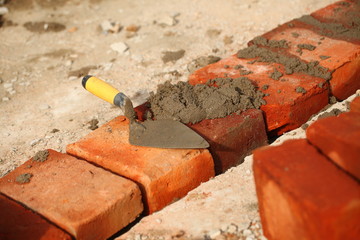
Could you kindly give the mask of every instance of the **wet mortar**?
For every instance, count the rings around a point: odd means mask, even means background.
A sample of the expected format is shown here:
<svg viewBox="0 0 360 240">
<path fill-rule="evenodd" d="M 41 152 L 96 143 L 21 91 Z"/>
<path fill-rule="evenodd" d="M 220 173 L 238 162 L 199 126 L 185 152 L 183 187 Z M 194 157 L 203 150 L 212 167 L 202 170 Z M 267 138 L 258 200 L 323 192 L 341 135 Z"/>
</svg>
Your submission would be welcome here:
<svg viewBox="0 0 360 240">
<path fill-rule="evenodd" d="M 217 78 L 209 81 L 205 84 L 200 84 L 193 86 L 186 82 L 178 82 L 176 85 L 169 82 L 159 85 L 156 94 L 151 93 L 149 99 L 151 110 L 155 119 L 169 119 L 179 121 L 183 123 L 196 123 L 206 119 L 221 118 L 236 112 L 241 112 L 251 108 L 258 108 L 266 102 L 262 99 L 264 95 L 252 84 L 251 80 L 245 77 L 235 79 L 229 78 Z"/>
<path fill-rule="evenodd" d="M 33 178 L 33 174 L 29 173 L 25 173 L 17 176 L 15 181 L 18 183 L 22 184 L 27 183 L 29 183 L 31 178 L 32 176 Z"/>
<path fill-rule="evenodd" d="M 49 151 L 47 150 L 41 150 L 43 151 L 38 151 L 35 155 L 32 160 L 36 162 L 42 162 L 46 161 L 49 155 Z"/>
</svg>

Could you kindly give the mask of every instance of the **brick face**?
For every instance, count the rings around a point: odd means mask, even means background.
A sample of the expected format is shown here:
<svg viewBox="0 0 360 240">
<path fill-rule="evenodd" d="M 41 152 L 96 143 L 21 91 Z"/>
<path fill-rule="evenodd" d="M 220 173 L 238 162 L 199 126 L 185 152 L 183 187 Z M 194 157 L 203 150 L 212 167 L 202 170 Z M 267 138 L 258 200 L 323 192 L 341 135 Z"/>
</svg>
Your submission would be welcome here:
<svg viewBox="0 0 360 240">
<path fill-rule="evenodd" d="M 352 112 L 344 113 L 336 117 L 330 117 L 318 120 L 310 126 L 308 128 L 306 132 L 307 137 L 311 143 L 315 146 L 331 160 L 343 169 L 351 174 L 360 181 L 360 113 Z"/>
<path fill-rule="evenodd" d="M 238 115 L 234 114 L 223 118 L 204 120 L 196 124 L 190 125 L 188 126 L 190 127 L 206 139 L 210 145 L 209 149 L 214 159 L 215 166 L 215 170 L 217 174 L 225 172 L 228 169 L 242 163 L 245 156 L 251 153 L 252 150 L 256 148 L 267 144 L 267 137 L 263 118 L 262 111 L 255 109 L 250 109 Z"/>
<path fill-rule="evenodd" d="M 135 219 L 143 210 L 140 191 L 135 183 L 116 175 L 94 166 L 84 161 L 76 159 L 68 155 L 49 150 L 50 154 L 45 162 L 37 162 L 32 159 L 29 160 L 4 177 L 0 179 L 0 191 L 15 200 L 20 202 L 47 219 L 68 232 L 77 239 L 106 239 Z M 28 176 L 32 176 L 27 183 L 19 183 L 19 175 L 28 174 Z"/>
<path fill-rule="evenodd" d="M 207 149 L 165 149 L 135 146 L 130 144 L 128 140 L 129 136 L 129 121 L 123 116 L 119 116 L 101 127 L 77 142 L 67 146 L 67 152 L 70 154 L 86 160 L 134 181 L 139 184 L 143 192 L 143 198 L 147 213 L 151 213 L 159 210 L 174 201 L 186 195 L 188 191 L 192 190 L 202 182 L 208 181 L 214 174 L 214 165 L 212 157 Z"/>
<path fill-rule="evenodd" d="M 36 240 L 40 239 L 47 240 L 71 240 L 72 238 L 69 234 L 50 223 L 44 219 L 39 215 L 28 209 L 16 202 L 5 196 L 0 194 L 0 239 L 5 240 L 18 240 L 16 239 Z"/>
<path fill-rule="evenodd" d="M 255 151 L 253 167 L 260 212 L 265 236 L 270 240 L 275 239 L 279 240 L 304 239 L 358 239 L 360 235 L 360 228 L 358 224 L 360 220 L 360 192 L 359 183 L 337 167 L 321 154 L 305 139 L 299 140 L 290 140 L 279 146 L 262 148 Z"/>
</svg>

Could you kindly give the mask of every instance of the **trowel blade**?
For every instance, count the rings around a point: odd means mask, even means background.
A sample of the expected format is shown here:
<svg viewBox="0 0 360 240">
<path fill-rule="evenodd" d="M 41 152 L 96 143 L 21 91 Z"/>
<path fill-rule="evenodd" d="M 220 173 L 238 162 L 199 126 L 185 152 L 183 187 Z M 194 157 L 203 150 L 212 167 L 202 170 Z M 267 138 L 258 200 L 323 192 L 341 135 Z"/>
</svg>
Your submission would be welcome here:
<svg viewBox="0 0 360 240">
<path fill-rule="evenodd" d="M 209 143 L 194 131 L 183 124 L 177 121 L 171 120 L 149 120 L 142 123 L 134 122 L 130 124 L 130 133 L 129 140 L 130 144 L 140 146 L 152 147 L 159 148 L 209 148 Z"/>
</svg>

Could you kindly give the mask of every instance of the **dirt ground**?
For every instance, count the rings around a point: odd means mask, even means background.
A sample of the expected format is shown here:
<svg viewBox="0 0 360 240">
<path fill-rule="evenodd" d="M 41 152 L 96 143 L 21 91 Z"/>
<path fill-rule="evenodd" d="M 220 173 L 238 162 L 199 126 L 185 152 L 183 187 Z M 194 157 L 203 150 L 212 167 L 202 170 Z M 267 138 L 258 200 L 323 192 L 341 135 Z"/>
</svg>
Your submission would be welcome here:
<svg viewBox="0 0 360 240">
<path fill-rule="evenodd" d="M 333 0 L 295 0 L 291 1 L 271 0 L 179 0 L 85 0 L 35 0 L 7 1 L 1 0 L 2 16 L 0 33 L 0 177 L 5 175 L 41 150 L 49 148 L 64 152 L 66 145 L 78 140 L 100 125 L 123 113 L 117 108 L 85 91 L 81 85 L 81 76 L 89 73 L 108 81 L 131 98 L 136 105 L 141 104 L 156 87 L 160 83 L 170 79 L 173 83 L 187 80 L 191 61 L 199 57 L 211 55 L 221 57 L 229 56 L 245 46 L 247 42 L 256 36 L 274 28 L 279 24 L 308 13 L 334 2 Z"/>
</svg>

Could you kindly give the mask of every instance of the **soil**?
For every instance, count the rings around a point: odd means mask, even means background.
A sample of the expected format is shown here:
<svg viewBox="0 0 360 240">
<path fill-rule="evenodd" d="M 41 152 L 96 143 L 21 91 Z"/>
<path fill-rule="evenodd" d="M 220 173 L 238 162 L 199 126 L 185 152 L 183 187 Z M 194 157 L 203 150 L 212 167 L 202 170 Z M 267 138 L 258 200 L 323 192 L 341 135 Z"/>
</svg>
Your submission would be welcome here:
<svg viewBox="0 0 360 240">
<path fill-rule="evenodd" d="M 46 161 L 49 155 L 49 151 L 47 150 L 41 150 L 43 151 L 38 151 L 33 158 L 33 161 L 39 162 L 43 162 Z"/>
<path fill-rule="evenodd" d="M 183 123 L 196 123 L 206 119 L 211 119 L 224 117 L 235 112 L 240 112 L 252 108 L 258 108 L 265 103 L 262 92 L 258 91 L 252 83 L 250 79 L 243 77 L 234 79 L 228 78 L 219 78 L 207 81 L 207 84 L 201 84 L 193 86 L 186 82 L 180 82 L 176 84 L 172 84 L 168 82 L 158 86 L 156 94 L 151 93 L 149 100 L 150 106 L 155 119 L 168 119 L 180 121 Z"/>
</svg>

